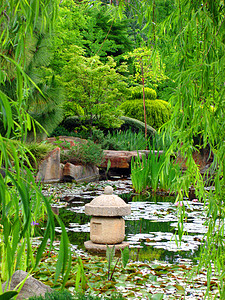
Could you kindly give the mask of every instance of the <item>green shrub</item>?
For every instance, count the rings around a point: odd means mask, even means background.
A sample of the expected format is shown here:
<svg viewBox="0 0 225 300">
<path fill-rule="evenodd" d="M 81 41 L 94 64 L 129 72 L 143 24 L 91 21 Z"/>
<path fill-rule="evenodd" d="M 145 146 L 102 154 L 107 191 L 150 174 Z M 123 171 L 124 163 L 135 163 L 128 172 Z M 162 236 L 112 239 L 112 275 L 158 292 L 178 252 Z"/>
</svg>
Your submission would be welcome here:
<svg viewBox="0 0 225 300">
<path fill-rule="evenodd" d="M 143 99 L 143 86 L 139 85 L 140 86 L 131 87 L 130 89 L 131 95 L 131 99 Z M 155 90 L 151 89 L 152 88 L 145 87 L 145 99 L 151 100 L 155 100 L 157 98 L 157 94 Z"/>
<path fill-rule="evenodd" d="M 73 131 L 76 127 L 81 127 L 85 122 L 81 116 L 81 118 L 78 116 L 71 116 L 67 118 L 62 122 L 62 124 L 61 125 L 66 129 L 69 131 Z"/>
<path fill-rule="evenodd" d="M 95 300 L 99 299 L 104 300 L 108 299 L 113 300 L 122 300 L 127 298 L 125 298 L 120 294 L 115 292 L 113 293 L 112 293 L 110 297 L 99 296 L 95 296 L 80 294 L 76 294 L 74 299 L 77 300 Z"/>
<path fill-rule="evenodd" d="M 29 297 L 29 300 L 70 300 L 74 299 L 74 298 L 69 291 L 65 290 L 63 291 L 58 291 L 48 292 L 44 295 L 46 296 L 35 296 Z"/>
<path fill-rule="evenodd" d="M 61 156 L 61 162 L 65 162 L 64 163 L 68 161 L 74 164 L 80 164 L 85 165 L 89 164 L 94 165 L 98 165 L 101 163 L 103 156 L 103 151 L 100 145 L 96 144 L 92 141 L 88 139 L 87 143 L 81 144 L 77 144 L 74 146 L 72 146 L 70 150 L 62 151 Z"/>
<path fill-rule="evenodd" d="M 67 130 L 64 126 L 61 125 L 59 126 L 52 132 L 50 136 L 52 137 L 63 136 L 77 136 L 76 132 Z"/>
<path fill-rule="evenodd" d="M 126 299 L 120 294 L 118 293 L 112 293 L 111 297 L 97 296 L 86 295 L 82 293 L 76 293 L 73 297 L 72 295 L 69 291 L 66 290 L 62 291 L 54 291 L 50 293 L 46 292 L 45 296 L 34 296 L 29 298 L 29 300 L 95 300 L 100 299 L 105 300 L 103 299 L 120 300 Z"/>
<path fill-rule="evenodd" d="M 63 104 L 64 111 L 64 115 L 65 117 L 76 116 L 82 116 L 84 115 L 84 111 L 82 107 L 80 105 L 73 101 L 65 101 Z"/>
<path fill-rule="evenodd" d="M 169 120 L 171 114 L 170 110 L 169 105 L 166 101 L 158 100 L 146 100 L 146 112 L 147 124 L 151 126 L 156 129 L 160 128 L 163 124 Z M 125 116 L 129 117 L 134 118 L 143 122 L 144 122 L 144 113 L 143 104 L 142 100 L 129 100 L 120 105 L 120 109 L 123 111 Z"/>
</svg>

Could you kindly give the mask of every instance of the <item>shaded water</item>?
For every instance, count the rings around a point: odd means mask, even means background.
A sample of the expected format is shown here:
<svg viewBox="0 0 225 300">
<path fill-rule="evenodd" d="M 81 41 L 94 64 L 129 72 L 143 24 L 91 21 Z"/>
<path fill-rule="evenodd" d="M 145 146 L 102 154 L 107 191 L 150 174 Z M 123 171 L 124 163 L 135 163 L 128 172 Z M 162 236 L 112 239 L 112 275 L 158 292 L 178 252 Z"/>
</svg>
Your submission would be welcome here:
<svg viewBox="0 0 225 300">
<path fill-rule="evenodd" d="M 185 234 L 182 239 L 181 243 L 178 248 L 175 238 L 177 227 L 177 211 L 179 208 L 174 203 L 176 198 L 172 197 L 155 195 L 142 196 L 133 194 L 130 180 L 118 180 L 116 181 L 107 181 L 96 183 L 91 183 L 85 186 L 78 186 L 74 183 L 70 184 L 60 184 L 47 186 L 44 193 L 49 194 L 55 194 L 60 203 L 54 205 L 60 207 L 59 214 L 67 229 L 68 234 L 71 243 L 79 249 L 85 251 L 84 242 L 90 239 L 90 233 L 89 223 L 91 217 L 84 214 L 84 208 L 85 204 L 90 202 L 93 198 L 103 193 L 104 186 L 109 185 L 114 186 L 114 193 L 118 195 L 131 205 L 131 215 L 125 217 L 126 229 L 126 239 L 130 244 L 130 258 L 134 260 L 147 261 L 156 259 L 173 263 L 178 261 L 182 258 L 194 258 L 198 256 L 199 246 L 207 229 L 204 225 L 205 219 L 204 208 L 202 204 L 184 199 L 183 205 L 185 206 L 185 221 L 184 226 Z M 67 201 L 66 203 L 61 201 Z"/>
</svg>

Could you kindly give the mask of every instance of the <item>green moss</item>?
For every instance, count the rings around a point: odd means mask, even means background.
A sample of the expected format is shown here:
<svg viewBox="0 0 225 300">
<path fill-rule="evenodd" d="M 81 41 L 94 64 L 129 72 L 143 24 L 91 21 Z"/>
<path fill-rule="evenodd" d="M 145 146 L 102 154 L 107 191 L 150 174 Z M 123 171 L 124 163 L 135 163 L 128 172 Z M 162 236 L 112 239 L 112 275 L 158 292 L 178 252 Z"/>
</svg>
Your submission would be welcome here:
<svg viewBox="0 0 225 300">
<path fill-rule="evenodd" d="M 119 118 L 124 122 L 121 127 L 123 130 L 127 130 L 131 128 L 134 132 L 145 131 L 145 126 L 144 122 L 138 120 L 133 118 L 122 116 Z M 154 135 L 156 132 L 156 130 L 152 127 L 148 125 L 147 126 L 147 134 L 150 135 Z"/>
<path fill-rule="evenodd" d="M 146 100 L 146 110 L 147 124 L 151 126 L 156 129 L 160 128 L 163 124 L 169 120 L 171 114 L 169 105 L 166 101 L 160 100 Z M 141 100 L 131 100 L 124 102 L 120 107 L 120 108 L 124 113 L 125 116 L 132 118 L 134 118 L 143 122 L 144 122 L 144 116 L 143 101 Z"/>
</svg>

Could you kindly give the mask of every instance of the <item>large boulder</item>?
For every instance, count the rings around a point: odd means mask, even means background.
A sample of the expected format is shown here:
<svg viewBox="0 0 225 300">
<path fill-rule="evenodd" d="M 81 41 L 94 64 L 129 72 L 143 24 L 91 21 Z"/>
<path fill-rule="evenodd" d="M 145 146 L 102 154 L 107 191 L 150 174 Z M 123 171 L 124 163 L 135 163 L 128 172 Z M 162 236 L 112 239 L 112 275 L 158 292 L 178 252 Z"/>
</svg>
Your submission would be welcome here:
<svg viewBox="0 0 225 300">
<path fill-rule="evenodd" d="M 110 161 L 110 168 L 115 169 L 129 169 L 130 167 L 132 157 L 133 158 L 137 158 L 139 155 L 140 159 L 144 154 L 147 158 L 150 151 L 151 150 L 142 150 L 136 151 L 138 150 L 132 151 L 120 151 L 108 150 L 104 150 L 104 157 L 102 162 L 100 166 L 102 168 L 107 168 L 109 163 L 108 161 Z M 156 156 L 158 152 L 159 156 L 164 152 L 162 151 L 154 151 Z"/>
<path fill-rule="evenodd" d="M 52 289 L 36 279 L 29 275 L 23 286 L 21 290 L 17 296 L 17 299 L 28 299 L 29 297 L 40 296 L 44 296 L 46 292 L 52 292 Z M 16 291 L 18 289 L 18 285 L 27 277 L 28 273 L 20 270 L 17 270 L 12 276 L 10 285 L 10 289 L 9 286 L 6 290 L 14 290 L 16 287 Z M 2 286 L 2 290 L 5 291 L 6 284 L 7 283 L 3 283 Z"/>
<path fill-rule="evenodd" d="M 68 162 L 67 162 L 64 167 L 63 169 L 62 180 L 66 181 L 70 181 L 74 180 L 77 182 L 86 182 L 95 181 L 99 179 L 99 168 L 93 165 L 75 165 Z"/>
<path fill-rule="evenodd" d="M 129 168 L 132 155 L 129 151 L 119 151 L 109 150 L 105 150 L 104 153 L 104 158 L 100 166 L 100 167 L 105 168 L 107 168 L 108 164 L 108 161 L 110 161 L 110 168 Z"/>
<path fill-rule="evenodd" d="M 61 174 L 60 155 L 60 149 L 58 146 L 57 148 L 51 151 L 50 152 L 40 164 L 38 173 L 36 177 L 36 181 L 40 181 L 45 183 L 58 182 L 59 182 L 61 178 Z"/>
</svg>

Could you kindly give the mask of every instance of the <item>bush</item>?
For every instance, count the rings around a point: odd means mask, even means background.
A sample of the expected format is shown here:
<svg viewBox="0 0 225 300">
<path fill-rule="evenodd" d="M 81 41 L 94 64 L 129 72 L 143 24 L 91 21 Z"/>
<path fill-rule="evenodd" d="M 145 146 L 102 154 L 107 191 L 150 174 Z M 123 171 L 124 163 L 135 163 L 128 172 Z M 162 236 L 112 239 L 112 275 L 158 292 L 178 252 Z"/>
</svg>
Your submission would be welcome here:
<svg viewBox="0 0 225 300">
<path fill-rule="evenodd" d="M 29 300 L 70 300 L 74 299 L 70 292 L 66 290 L 62 291 L 54 291 L 50 293 L 48 292 L 44 295 L 46 296 L 35 296 L 29 297 Z"/>
<path fill-rule="evenodd" d="M 156 129 L 160 128 L 163 124 L 169 120 L 171 114 L 170 110 L 169 105 L 166 101 L 158 100 L 146 100 L 146 112 L 147 124 L 151 126 Z M 144 122 L 144 115 L 143 104 L 142 100 L 129 100 L 131 101 L 127 101 L 120 105 L 120 109 L 123 111 L 125 116 L 129 117 L 134 118 L 143 122 Z"/>
<path fill-rule="evenodd" d="M 28 300 L 93 300 L 102 299 L 102 300 L 106 299 L 117 300 L 121 300 L 125 299 L 122 295 L 117 293 L 113 293 L 110 298 L 102 296 L 96 296 L 86 295 L 82 293 L 76 293 L 73 297 L 72 295 L 69 291 L 65 290 L 63 291 L 54 291 L 50 293 L 48 292 L 44 295 L 46 296 L 34 296 L 29 298 Z"/>
<path fill-rule="evenodd" d="M 63 136 L 75 136 L 76 138 L 77 134 L 75 132 L 67 130 L 64 126 L 61 125 L 59 126 L 52 132 L 50 136 L 52 137 Z"/>
<path fill-rule="evenodd" d="M 94 165 L 98 165 L 101 163 L 103 156 L 103 150 L 102 150 L 100 145 L 95 144 L 93 141 L 89 140 L 88 139 L 87 143 L 81 144 L 77 144 L 74 146 L 72 146 L 70 150 L 62 151 L 61 156 L 61 162 L 65 163 L 66 162 L 68 161 L 74 164 L 80 164 L 85 165 L 89 164 Z"/>
<path fill-rule="evenodd" d="M 84 115 L 84 111 L 82 107 L 80 105 L 73 101 L 65 101 L 63 104 L 64 111 L 64 115 L 65 117 L 76 116 L 82 116 Z"/>
<path fill-rule="evenodd" d="M 132 87 L 130 88 L 131 94 L 131 99 L 143 99 L 143 86 L 139 85 L 139 86 Z M 146 87 L 145 88 L 145 99 L 151 100 L 155 100 L 157 97 L 156 91 L 150 88 Z"/>
</svg>

